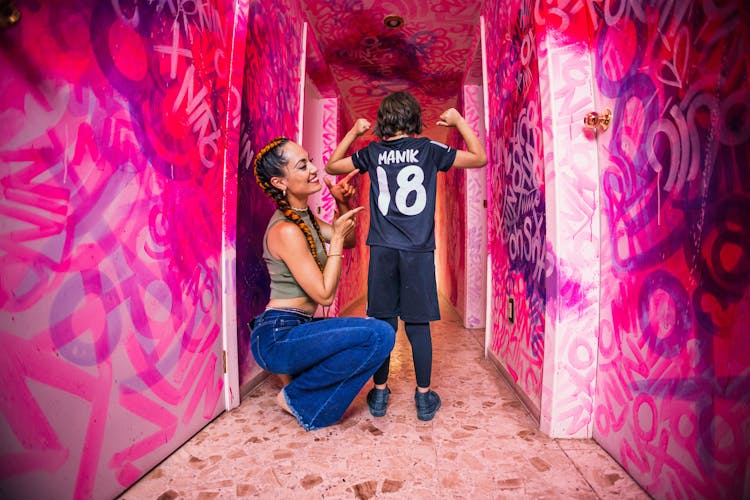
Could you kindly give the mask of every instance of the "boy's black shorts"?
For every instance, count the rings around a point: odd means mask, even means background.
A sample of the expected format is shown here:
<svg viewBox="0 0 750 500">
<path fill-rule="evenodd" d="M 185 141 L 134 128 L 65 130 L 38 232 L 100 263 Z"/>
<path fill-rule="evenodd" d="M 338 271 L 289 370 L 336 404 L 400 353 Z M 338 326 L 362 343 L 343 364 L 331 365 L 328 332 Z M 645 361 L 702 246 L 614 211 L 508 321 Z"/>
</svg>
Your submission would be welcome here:
<svg viewBox="0 0 750 500">
<path fill-rule="evenodd" d="M 371 245 L 368 275 L 368 292 L 367 315 L 376 318 L 391 318 L 400 316 L 404 322 L 423 323 L 440 319 L 435 273 L 434 251 L 424 252 L 416 252 Z"/>
</svg>

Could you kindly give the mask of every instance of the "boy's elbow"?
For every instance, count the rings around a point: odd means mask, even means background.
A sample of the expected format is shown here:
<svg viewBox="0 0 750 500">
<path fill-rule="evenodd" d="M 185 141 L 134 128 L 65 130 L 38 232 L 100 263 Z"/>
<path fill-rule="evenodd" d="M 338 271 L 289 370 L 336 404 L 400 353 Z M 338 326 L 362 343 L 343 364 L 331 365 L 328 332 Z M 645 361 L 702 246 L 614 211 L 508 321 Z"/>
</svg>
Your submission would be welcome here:
<svg viewBox="0 0 750 500">
<path fill-rule="evenodd" d="M 325 169 L 326 173 L 330 175 L 340 175 L 341 173 L 335 164 L 335 162 L 330 164 L 330 162 L 326 164 Z"/>
<path fill-rule="evenodd" d="M 487 165 L 488 161 L 486 154 L 475 154 L 472 162 L 471 163 L 471 167 L 474 168 L 481 168 Z"/>
</svg>

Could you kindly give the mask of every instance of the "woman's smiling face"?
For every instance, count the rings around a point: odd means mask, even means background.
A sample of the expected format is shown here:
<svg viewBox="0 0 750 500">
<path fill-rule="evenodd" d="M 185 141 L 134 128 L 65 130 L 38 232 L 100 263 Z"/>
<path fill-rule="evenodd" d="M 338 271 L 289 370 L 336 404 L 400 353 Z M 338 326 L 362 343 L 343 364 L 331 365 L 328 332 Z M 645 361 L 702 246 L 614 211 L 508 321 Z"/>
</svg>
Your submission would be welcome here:
<svg viewBox="0 0 750 500">
<path fill-rule="evenodd" d="M 322 186 L 318 174 L 318 169 L 312 162 L 306 150 L 299 145 L 291 141 L 285 144 L 283 148 L 287 161 L 285 168 L 286 172 L 286 185 L 287 195 L 291 195 L 297 197 L 306 197 L 321 190 Z"/>
</svg>

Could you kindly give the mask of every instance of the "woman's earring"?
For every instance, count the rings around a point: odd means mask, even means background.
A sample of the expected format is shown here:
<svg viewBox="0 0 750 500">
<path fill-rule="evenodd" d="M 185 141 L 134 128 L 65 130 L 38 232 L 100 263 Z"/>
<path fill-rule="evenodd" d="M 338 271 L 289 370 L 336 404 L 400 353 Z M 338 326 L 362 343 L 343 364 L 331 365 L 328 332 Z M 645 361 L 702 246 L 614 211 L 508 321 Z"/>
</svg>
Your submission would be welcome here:
<svg viewBox="0 0 750 500">
<path fill-rule="evenodd" d="M 283 197 L 286 197 L 286 189 L 285 189 L 283 190 L 282 191 Z"/>
</svg>

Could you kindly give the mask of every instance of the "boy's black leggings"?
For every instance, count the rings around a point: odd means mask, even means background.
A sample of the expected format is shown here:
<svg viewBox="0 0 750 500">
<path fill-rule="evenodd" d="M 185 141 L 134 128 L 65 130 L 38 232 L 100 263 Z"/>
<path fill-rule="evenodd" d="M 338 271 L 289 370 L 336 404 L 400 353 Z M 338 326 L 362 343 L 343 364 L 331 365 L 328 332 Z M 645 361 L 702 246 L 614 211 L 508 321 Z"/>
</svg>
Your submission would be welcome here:
<svg viewBox="0 0 750 500">
<path fill-rule="evenodd" d="M 432 353 L 431 332 L 429 323 L 415 323 L 405 322 L 405 330 L 411 345 L 413 361 L 417 386 L 425 388 L 430 386 L 431 381 Z M 379 385 L 387 382 L 389 371 L 390 355 L 375 373 L 373 377 L 374 383 Z M 398 318 L 380 318 L 387 322 L 397 331 L 398 323 Z"/>
</svg>

